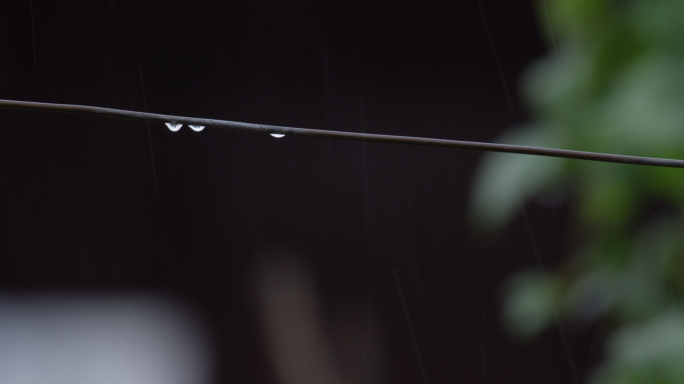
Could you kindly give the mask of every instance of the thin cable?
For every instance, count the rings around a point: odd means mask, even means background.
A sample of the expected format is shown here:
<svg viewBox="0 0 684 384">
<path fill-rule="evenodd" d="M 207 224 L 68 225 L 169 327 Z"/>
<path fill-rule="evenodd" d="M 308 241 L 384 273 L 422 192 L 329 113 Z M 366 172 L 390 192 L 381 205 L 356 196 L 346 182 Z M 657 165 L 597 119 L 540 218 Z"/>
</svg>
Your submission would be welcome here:
<svg viewBox="0 0 684 384">
<path fill-rule="evenodd" d="M 135 120 L 164 123 L 168 122 L 206 126 L 225 129 L 304 136 L 321 137 L 350 140 L 430 146 L 498 152 L 515 153 L 584 160 L 641 165 L 656 166 L 676 168 L 684 168 L 684 160 L 630 156 L 590 152 L 501 144 L 401 136 L 309 129 L 256 124 L 230 121 L 167 115 L 88 106 L 4 100 L 0 99 L 0 108 L 24 109 L 38 111 L 88 114 Z"/>
</svg>

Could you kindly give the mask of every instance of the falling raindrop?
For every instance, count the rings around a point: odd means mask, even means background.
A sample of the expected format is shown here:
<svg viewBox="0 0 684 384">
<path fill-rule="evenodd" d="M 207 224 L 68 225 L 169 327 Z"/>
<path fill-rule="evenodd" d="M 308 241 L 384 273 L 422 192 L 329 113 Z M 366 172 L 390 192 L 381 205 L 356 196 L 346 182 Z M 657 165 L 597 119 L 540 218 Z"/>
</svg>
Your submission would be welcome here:
<svg viewBox="0 0 684 384">
<path fill-rule="evenodd" d="M 204 126 L 190 125 L 189 126 L 190 128 L 196 132 L 202 131 L 205 127 Z"/>
<path fill-rule="evenodd" d="M 179 131 L 182 126 L 182 124 L 176 124 L 167 122 L 166 125 L 171 131 L 175 132 Z"/>
<path fill-rule="evenodd" d="M 282 134 L 271 133 L 270 135 L 276 138 L 281 138 L 285 136 L 286 135 Z"/>
</svg>

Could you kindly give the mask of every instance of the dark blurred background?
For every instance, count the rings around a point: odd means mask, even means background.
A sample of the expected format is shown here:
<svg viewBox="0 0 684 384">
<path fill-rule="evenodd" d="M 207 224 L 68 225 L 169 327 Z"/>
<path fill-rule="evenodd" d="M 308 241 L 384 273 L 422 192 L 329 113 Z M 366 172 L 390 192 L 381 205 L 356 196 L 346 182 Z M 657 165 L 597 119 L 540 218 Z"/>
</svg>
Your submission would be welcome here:
<svg viewBox="0 0 684 384">
<path fill-rule="evenodd" d="M 281 138 L 210 128 L 196 134 L 185 127 L 175 134 L 160 125 L 98 117 L 0 109 L 2 133 L 0 140 L 0 290 L 8 295 L 52 292 L 114 294 L 125 292 L 156 292 L 184 301 L 205 321 L 214 341 L 218 383 L 272 383 L 278 381 L 267 350 L 250 277 L 258 256 L 276 249 L 298 257 L 311 273 L 325 320 L 332 322 L 349 306 L 372 313 L 382 340 L 381 382 L 538 383 L 572 383 L 574 366 L 582 378 L 597 358 L 590 333 L 567 330 L 567 347 L 555 330 L 527 345 L 505 336 L 500 325 L 501 282 L 513 272 L 536 263 L 532 244 L 536 241 L 545 266 L 552 267 L 562 257 L 564 207 L 532 205 L 527 208 L 533 239 L 521 218 L 507 232 L 488 238 L 473 236 L 466 216 L 472 181 L 481 152 L 296 137 Z M 0 3 L 0 99 L 91 105 L 168 114 L 310 128 L 492 142 L 503 129 L 528 120 L 517 89 L 523 69 L 547 51 L 531 1 L 484 0 L 419 2 L 399 1 L 81 1 L 7 0 Z"/>
</svg>

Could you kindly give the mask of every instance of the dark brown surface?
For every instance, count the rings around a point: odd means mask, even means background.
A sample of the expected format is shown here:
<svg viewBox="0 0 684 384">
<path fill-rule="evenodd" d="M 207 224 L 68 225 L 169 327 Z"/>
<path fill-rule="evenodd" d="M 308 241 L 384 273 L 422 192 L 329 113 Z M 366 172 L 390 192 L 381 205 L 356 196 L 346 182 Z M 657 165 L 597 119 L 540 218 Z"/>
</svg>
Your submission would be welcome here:
<svg viewBox="0 0 684 384">
<path fill-rule="evenodd" d="M 300 254 L 312 273 L 327 318 L 332 322 L 348 302 L 371 306 L 384 337 L 385 383 L 415 383 L 423 380 L 404 313 L 409 312 L 429 383 L 573 383 L 569 365 L 558 335 L 552 331 L 532 344 L 515 343 L 502 334 L 499 318 L 501 283 L 513 272 L 535 263 L 528 235 L 520 218 L 507 233 L 478 243 L 470 233 L 466 215 L 471 183 L 481 152 L 304 138 L 274 139 L 267 135 L 217 130 L 171 132 L 161 124 L 146 123 L 79 115 L 42 113 L 0 109 L 0 286 L 3 292 L 88 291 L 107 293 L 138 291 L 165 292 L 185 300 L 202 314 L 216 335 L 220 383 L 274 383 L 247 276 L 262 249 L 281 246 Z M 512 115 L 477 2 L 334 1 L 47 1 L 33 0 L 33 21 L 28 1 L 0 2 L 0 99 L 86 105 L 145 111 L 138 79 L 143 72 L 147 110 L 155 113 L 318 129 L 489 142 L 506 127 L 527 121 L 517 82 L 524 68 L 544 52 L 530 2 L 486 1 L 481 2 L 515 111 Z M 531 205 L 528 212 L 541 255 L 549 268 L 556 264 L 565 250 L 564 209 Z M 596 358 L 591 334 L 568 327 L 569 344 L 582 378 Z M 401 280 L 406 312 L 397 291 L 394 269 Z M 149 138 L 154 152 L 154 173 Z"/>
</svg>

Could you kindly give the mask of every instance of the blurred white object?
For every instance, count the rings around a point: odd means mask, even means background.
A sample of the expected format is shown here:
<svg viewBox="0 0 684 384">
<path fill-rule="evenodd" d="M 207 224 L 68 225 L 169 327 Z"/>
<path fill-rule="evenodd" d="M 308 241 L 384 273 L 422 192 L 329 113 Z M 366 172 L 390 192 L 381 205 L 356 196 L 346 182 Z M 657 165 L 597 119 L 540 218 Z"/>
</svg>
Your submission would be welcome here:
<svg viewBox="0 0 684 384">
<path fill-rule="evenodd" d="M 196 319 L 182 307 L 174 302 L 162 298 L 145 296 L 48 296 L 0 296 L 0 383 L 13 384 L 209 384 L 211 380 L 210 350 L 203 329 Z"/>
</svg>

